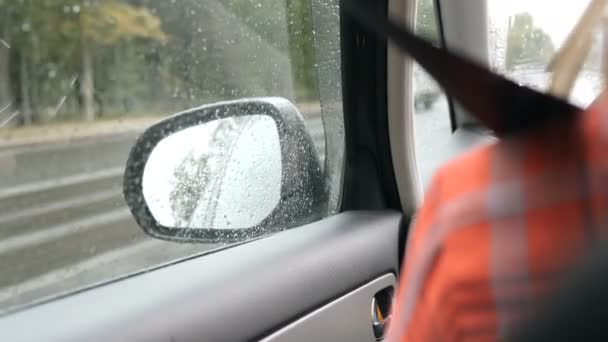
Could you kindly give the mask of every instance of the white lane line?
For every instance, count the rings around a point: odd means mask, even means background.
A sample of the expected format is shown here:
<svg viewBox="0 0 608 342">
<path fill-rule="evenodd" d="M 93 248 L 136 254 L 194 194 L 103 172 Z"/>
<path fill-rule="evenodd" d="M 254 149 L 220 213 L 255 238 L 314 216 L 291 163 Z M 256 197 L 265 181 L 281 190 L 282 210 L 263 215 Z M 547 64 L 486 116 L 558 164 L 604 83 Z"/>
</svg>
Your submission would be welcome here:
<svg viewBox="0 0 608 342">
<path fill-rule="evenodd" d="M 88 194 L 70 198 L 66 200 L 53 202 L 53 203 L 43 206 L 39 206 L 14 212 L 0 217 L 0 225 L 3 224 L 20 219 L 28 218 L 39 215 L 46 214 L 56 211 L 69 209 L 80 206 L 91 204 L 97 202 L 99 202 L 113 198 L 120 198 L 120 190 L 118 189 L 102 191 L 96 193 Z"/>
<path fill-rule="evenodd" d="M 0 241 L 0 254 L 14 251 L 20 249 L 38 245 L 49 241 L 58 239 L 71 234 L 96 228 L 100 224 L 109 224 L 130 218 L 131 214 L 127 208 L 116 210 L 60 225 L 49 227 L 27 234 L 11 237 Z"/>
<path fill-rule="evenodd" d="M 163 241 L 148 238 L 138 243 L 121 248 L 108 251 L 84 260 L 78 263 L 45 273 L 29 280 L 4 288 L 0 290 L 0 302 L 5 301 L 24 293 L 33 291 L 61 283 L 67 279 L 89 270 L 94 270 L 114 262 L 119 261 L 129 260 L 129 257 L 152 248 L 156 249 L 162 245 Z M 82 287 L 93 284 L 85 284 L 79 283 L 78 286 Z M 65 291 L 72 292 L 75 288 L 70 288 Z M 122 277 L 122 273 L 117 275 Z"/>
<path fill-rule="evenodd" d="M 114 168 L 97 171 L 54 179 L 30 183 L 10 188 L 0 189 L 0 199 L 25 194 L 44 191 L 56 188 L 72 185 L 80 184 L 123 175 L 124 171 L 124 167 L 117 167 L 119 168 Z"/>
<path fill-rule="evenodd" d="M 32 139 L 21 141 L 2 141 L 3 144 L 0 150 L 0 155 L 4 153 L 20 154 L 25 153 L 42 153 L 55 152 L 73 148 L 76 146 L 80 149 L 94 145 L 109 143 L 123 143 L 128 144 L 124 147 L 128 147 L 133 145 L 137 136 L 143 131 L 145 127 L 140 129 L 127 127 L 122 128 L 118 124 L 113 132 L 103 131 L 97 132 L 97 135 L 85 131 L 73 130 L 66 130 L 64 136 L 52 137 L 54 136 L 40 136 L 39 139 Z"/>
</svg>

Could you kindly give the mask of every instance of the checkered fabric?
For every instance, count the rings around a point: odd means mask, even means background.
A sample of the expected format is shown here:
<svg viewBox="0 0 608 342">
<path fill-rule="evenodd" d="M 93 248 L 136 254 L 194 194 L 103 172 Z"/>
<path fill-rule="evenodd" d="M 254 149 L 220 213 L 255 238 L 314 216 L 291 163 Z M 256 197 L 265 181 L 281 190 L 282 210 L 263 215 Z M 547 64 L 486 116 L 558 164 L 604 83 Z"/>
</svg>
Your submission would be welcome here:
<svg viewBox="0 0 608 342">
<path fill-rule="evenodd" d="M 600 229 L 608 216 L 608 93 L 604 93 L 588 110 L 568 122 L 560 122 L 525 135 L 506 138 L 479 148 L 443 166 L 434 177 L 412 227 L 408 240 L 401 283 L 392 321 L 390 341 L 492 341 L 507 338 L 513 327 L 530 315 L 559 282 L 563 274 L 575 266 L 585 251 L 605 233 Z"/>
</svg>

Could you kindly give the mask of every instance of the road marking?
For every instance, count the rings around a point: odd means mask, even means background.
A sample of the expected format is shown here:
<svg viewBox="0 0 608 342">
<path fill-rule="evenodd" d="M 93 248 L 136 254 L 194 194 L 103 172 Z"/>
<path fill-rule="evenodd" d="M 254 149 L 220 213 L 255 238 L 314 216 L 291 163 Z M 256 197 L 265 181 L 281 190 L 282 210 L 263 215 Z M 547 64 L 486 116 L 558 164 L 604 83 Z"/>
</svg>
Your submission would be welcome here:
<svg viewBox="0 0 608 342">
<path fill-rule="evenodd" d="M 64 137 L 52 139 L 45 136 L 40 136 L 38 140 L 33 140 L 13 141 L 0 139 L 0 153 L 7 151 L 14 153 L 37 153 L 58 151 L 76 147 L 81 148 L 86 145 L 97 145 L 101 143 L 116 143 L 120 139 L 126 139 L 122 142 L 133 145 L 137 137 L 144 129 L 127 127 L 121 129 L 119 125 L 113 132 L 98 132 L 98 135 L 87 135 L 86 131 L 75 128 L 65 132 Z"/>
<path fill-rule="evenodd" d="M 156 239 L 146 239 L 141 242 L 121 248 L 108 251 L 95 256 L 75 264 L 51 271 L 17 284 L 5 288 L 0 291 L 0 302 L 6 301 L 23 293 L 32 291 L 51 286 L 55 284 L 60 283 L 66 279 L 88 270 L 94 269 L 119 260 L 125 260 L 135 254 L 154 247 L 158 247 L 164 242 Z M 77 289 L 71 288 L 63 290 L 66 292 L 73 292 Z M 94 285 L 92 284 L 80 284 L 80 287 Z M 61 295 L 61 293 L 53 293 L 53 295 Z M 116 276 L 123 276 L 122 272 Z M 111 279 L 102 279 L 106 281 Z"/>
<path fill-rule="evenodd" d="M 94 228 L 100 224 L 110 224 L 122 220 L 127 219 L 131 217 L 130 211 L 126 208 L 116 210 L 75 221 L 50 227 L 37 231 L 23 235 L 14 236 L 0 241 L 0 254 L 14 251 L 19 249 L 28 248 L 75 233 L 85 231 Z"/>
<path fill-rule="evenodd" d="M 21 195 L 49 190 L 56 188 L 72 185 L 80 184 L 117 176 L 122 176 L 124 172 L 124 167 L 117 167 L 119 168 L 114 168 L 97 171 L 65 177 L 56 179 L 52 179 L 38 182 L 34 182 L 10 188 L 7 188 L 0 190 L 0 200 L 17 195 Z"/>
<path fill-rule="evenodd" d="M 4 216 L 0 216 L 0 224 L 4 224 L 16 220 L 49 213 L 56 211 L 68 209 L 79 206 L 91 204 L 96 202 L 100 202 L 114 197 L 119 198 L 120 196 L 120 192 L 118 188 L 113 190 L 101 191 L 96 193 L 88 194 L 70 198 L 66 200 L 55 202 L 44 206 L 40 206 L 23 210 L 17 212 L 13 212 Z"/>
</svg>

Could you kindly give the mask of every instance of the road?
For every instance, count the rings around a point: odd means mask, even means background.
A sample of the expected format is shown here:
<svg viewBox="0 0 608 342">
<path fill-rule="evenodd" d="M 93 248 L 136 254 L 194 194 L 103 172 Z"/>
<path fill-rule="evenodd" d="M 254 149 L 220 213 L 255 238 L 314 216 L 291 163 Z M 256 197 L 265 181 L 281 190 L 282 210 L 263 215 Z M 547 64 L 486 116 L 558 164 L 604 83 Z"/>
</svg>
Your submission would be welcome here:
<svg viewBox="0 0 608 342">
<path fill-rule="evenodd" d="M 123 170 L 129 150 L 139 131 L 72 142 L 4 148 L 0 148 L 0 261 L 0 312 L 53 295 L 89 286 L 165 263 L 209 251 L 218 245 L 195 245 L 170 243 L 147 237 L 135 223 L 123 201 L 121 193 Z M 450 134 L 446 108 L 439 102 L 431 111 L 417 114 L 417 130 L 418 154 L 422 164 L 428 164 L 428 157 L 433 155 L 433 144 L 438 134 Z M 324 135 L 321 118 L 318 112 L 303 113 L 319 152 L 324 150 Z"/>
<path fill-rule="evenodd" d="M 121 276 L 208 251 L 219 246 L 169 243 L 147 237 L 135 223 L 122 198 L 123 169 L 130 149 L 139 132 L 132 132 L 68 142 L 0 148 L 0 261 L 0 312 L 59 293 L 93 285 Z M 324 134 L 320 112 L 303 113 L 319 151 L 324 151 Z"/>
</svg>

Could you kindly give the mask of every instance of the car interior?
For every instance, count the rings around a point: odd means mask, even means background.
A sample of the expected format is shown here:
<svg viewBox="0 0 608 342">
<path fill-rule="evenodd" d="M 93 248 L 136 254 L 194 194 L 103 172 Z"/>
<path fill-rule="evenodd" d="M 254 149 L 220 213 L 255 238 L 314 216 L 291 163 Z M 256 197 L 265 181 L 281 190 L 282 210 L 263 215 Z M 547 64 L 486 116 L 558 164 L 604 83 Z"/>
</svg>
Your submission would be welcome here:
<svg viewBox="0 0 608 342">
<path fill-rule="evenodd" d="M 497 139 L 487 128 L 519 129 L 506 123 L 496 126 L 468 113 L 466 98 L 462 106 L 448 96 L 451 132 L 436 141 L 433 155 L 416 155 L 412 59 L 406 58 L 398 44 L 390 41 L 348 10 L 355 0 L 342 0 L 339 5 L 342 100 L 344 116 L 344 155 L 339 212 L 327 218 L 305 219 L 312 223 L 273 234 L 262 234 L 244 242 L 237 239 L 225 248 L 186 257 L 92 286 L 46 298 L 0 316 L 0 339 L 8 341 L 368 341 L 382 341 L 390 329 L 391 307 L 397 287 L 409 226 L 423 198 L 424 187 L 438 166 L 475 146 Z M 441 51 L 452 51 L 485 65 L 488 61 L 486 0 L 455 1 L 434 0 L 441 36 Z M 359 1 L 371 20 L 392 22 L 411 27 L 416 17 L 416 0 L 382 0 L 378 1 Z M 543 339 L 545 330 L 562 325 L 566 311 L 552 310 L 546 321 L 522 330 L 521 340 Z M 192 242 L 207 235 L 181 235 L 182 240 Z M 125 193 L 131 209 L 140 204 Z M 576 299 L 572 305 L 576 311 L 584 310 Z M 146 220 L 137 220 L 146 231 Z M 331 92 L 331 83 L 321 88 Z M 328 1 L 312 0 L 319 6 Z"/>
<path fill-rule="evenodd" d="M 343 104 L 345 113 L 346 153 L 341 214 L 311 224 L 199 257 L 193 256 L 74 293 L 70 293 L 11 312 L 0 319 L 1 339 L 17 341 L 230 341 L 263 340 L 267 341 L 328 340 L 372 341 L 383 337 L 384 331 L 374 329 L 372 300 L 391 296 L 396 285 L 402 249 L 410 215 L 403 215 L 402 202 L 411 215 L 420 196 L 410 131 L 394 128 L 399 134 L 391 136 L 388 111 L 391 106 L 400 127 L 409 125 L 402 111 L 413 103 L 407 96 L 408 82 L 406 78 L 386 80 L 392 68 L 404 71 L 410 67 L 395 51 L 390 59 L 387 44 L 341 11 L 340 20 L 343 78 Z M 376 13 L 386 17 L 390 11 L 404 20 L 413 16 L 414 1 L 394 1 L 390 4 L 380 1 L 374 6 Z M 396 173 L 404 172 L 415 177 L 400 177 L 402 185 L 410 191 L 398 191 Z M 401 151 L 390 150 L 394 141 L 403 142 Z M 399 168 L 394 168 L 393 155 L 400 155 Z M 390 312 L 390 300 L 383 299 L 386 312 Z M 388 95 L 388 88 L 400 90 Z"/>
</svg>

